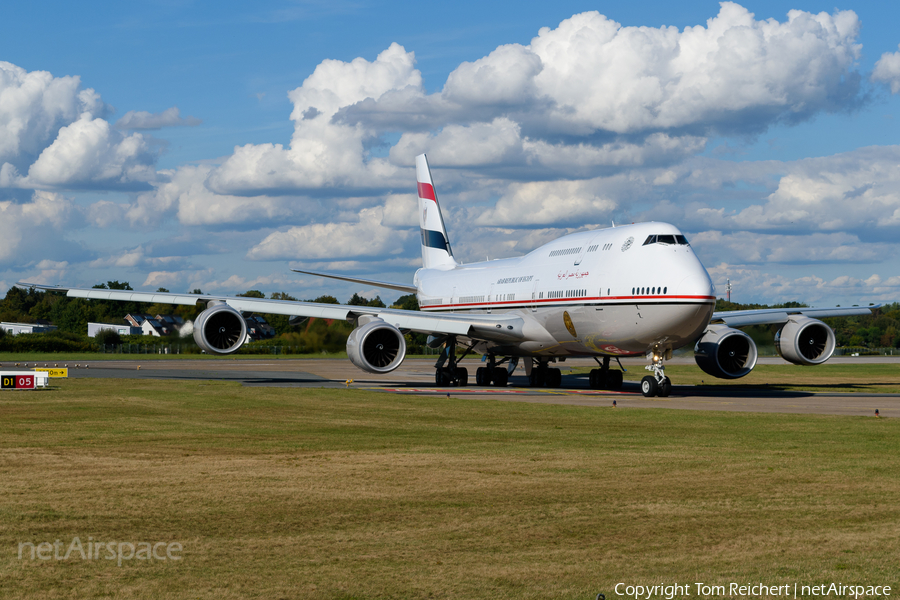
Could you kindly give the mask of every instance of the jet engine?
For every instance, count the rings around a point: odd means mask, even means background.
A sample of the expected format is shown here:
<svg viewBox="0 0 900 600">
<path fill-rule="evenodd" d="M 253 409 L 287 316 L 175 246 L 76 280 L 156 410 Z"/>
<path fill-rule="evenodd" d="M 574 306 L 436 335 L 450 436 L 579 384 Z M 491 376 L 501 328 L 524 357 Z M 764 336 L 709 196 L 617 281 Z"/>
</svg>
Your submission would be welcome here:
<svg viewBox="0 0 900 600">
<path fill-rule="evenodd" d="M 836 345 L 835 335 L 832 329 L 824 323 L 818 320 L 803 316 L 790 319 L 775 335 L 775 347 L 780 356 L 789 362 L 800 365 L 815 365 L 823 363 L 831 357 Z"/>
<path fill-rule="evenodd" d="M 207 353 L 219 355 L 226 355 L 236 352 L 245 342 L 247 335 L 246 321 L 241 313 L 227 304 L 222 303 L 212 305 L 201 313 L 197 318 L 194 324 L 193 336 L 198 346 Z"/>
<path fill-rule="evenodd" d="M 353 330 L 348 338 L 346 347 L 349 359 L 354 365 L 363 370 L 371 373 L 380 374 L 391 372 L 399 366 L 405 357 L 406 349 L 406 344 L 403 333 L 399 329 L 379 318 L 367 317 L 362 317 L 360 321 L 367 319 L 365 323 Z"/>
<path fill-rule="evenodd" d="M 755 366 L 758 356 L 756 346 L 750 336 L 739 330 L 722 325 L 711 325 L 697 342 L 694 350 L 696 363 L 705 372 L 717 378 L 734 379 L 747 375 Z"/>
</svg>

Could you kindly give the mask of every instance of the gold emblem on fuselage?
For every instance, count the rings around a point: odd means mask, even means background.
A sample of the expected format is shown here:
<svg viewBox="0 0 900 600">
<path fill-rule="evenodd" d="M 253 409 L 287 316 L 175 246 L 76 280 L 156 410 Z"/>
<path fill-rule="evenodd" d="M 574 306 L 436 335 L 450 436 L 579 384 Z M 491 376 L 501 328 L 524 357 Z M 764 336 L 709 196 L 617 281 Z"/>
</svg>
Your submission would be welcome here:
<svg viewBox="0 0 900 600">
<path fill-rule="evenodd" d="M 563 316 L 564 323 L 568 331 L 573 337 L 577 337 L 576 330 L 572 321 L 567 311 L 564 311 Z"/>
</svg>

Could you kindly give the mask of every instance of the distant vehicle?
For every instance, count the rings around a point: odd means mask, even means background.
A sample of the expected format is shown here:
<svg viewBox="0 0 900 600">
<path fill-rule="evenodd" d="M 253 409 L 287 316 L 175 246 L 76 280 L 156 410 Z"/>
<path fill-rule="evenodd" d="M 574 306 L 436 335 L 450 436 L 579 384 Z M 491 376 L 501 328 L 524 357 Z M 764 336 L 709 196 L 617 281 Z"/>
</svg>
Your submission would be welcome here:
<svg viewBox="0 0 900 600">
<path fill-rule="evenodd" d="M 416 294 L 422 311 L 269 300 L 255 298 L 58 287 L 19 282 L 21 287 L 66 291 L 70 297 L 192 305 L 203 300 L 208 305 L 194 323 L 194 336 L 200 348 L 212 354 L 227 355 L 237 351 L 247 338 L 247 323 L 240 311 L 349 320 L 357 326 L 346 341 L 349 359 L 358 369 L 382 375 L 397 369 L 407 354 L 404 333 L 411 331 L 428 334 L 432 347 L 446 346 L 435 367 L 435 385 L 468 385 L 468 369 L 459 363 L 472 352 L 484 355 L 486 364 L 475 371 L 476 384 L 504 386 L 521 358 L 532 386 L 560 386 L 561 370 L 550 365 L 569 356 L 594 357 L 599 366 L 589 374 L 592 388 L 619 389 L 623 381 L 622 371 L 610 368 L 611 359 L 646 354 L 652 374 L 641 379 L 641 391 L 646 396 L 668 396 L 672 387 L 663 365 L 675 349 L 695 343 L 695 361 L 709 375 L 729 379 L 743 377 L 755 367 L 758 352 L 752 338 L 735 327 L 762 324 L 784 324 L 774 340 L 781 356 L 794 364 L 819 365 L 830 358 L 836 345 L 833 330 L 815 318 L 869 314 L 870 308 L 802 308 L 715 312 L 715 286 L 680 229 L 667 223 L 651 222 L 580 232 L 564 236 L 520 257 L 459 265 L 454 258 L 425 154 L 416 158 L 418 201 L 423 267 L 416 272 L 413 286 L 303 270 L 294 271 Z M 455 350 L 464 347 L 462 358 Z"/>
</svg>

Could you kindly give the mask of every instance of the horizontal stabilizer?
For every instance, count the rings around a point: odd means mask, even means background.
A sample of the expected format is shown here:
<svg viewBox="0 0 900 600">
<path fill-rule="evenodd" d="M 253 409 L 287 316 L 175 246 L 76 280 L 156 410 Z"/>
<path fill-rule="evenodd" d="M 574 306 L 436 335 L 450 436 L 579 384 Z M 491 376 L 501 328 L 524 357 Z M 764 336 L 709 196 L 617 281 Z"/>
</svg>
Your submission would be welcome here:
<svg viewBox="0 0 900 600">
<path fill-rule="evenodd" d="M 290 269 L 294 272 L 329 278 L 367 285 L 410 293 L 416 293 L 417 289 L 415 286 L 365 279 L 325 273 L 308 271 L 295 269 Z"/>
</svg>

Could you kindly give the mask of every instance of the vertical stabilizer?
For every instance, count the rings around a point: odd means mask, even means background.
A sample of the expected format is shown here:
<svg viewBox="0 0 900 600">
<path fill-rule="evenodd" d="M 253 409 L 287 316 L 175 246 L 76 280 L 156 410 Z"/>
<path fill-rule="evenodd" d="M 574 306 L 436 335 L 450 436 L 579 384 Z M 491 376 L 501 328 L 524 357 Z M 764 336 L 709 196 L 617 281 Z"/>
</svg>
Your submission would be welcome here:
<svg viewBox="0 0 900 600">
<path fill-rule="evenodd" d="M 422 241 L 422 247 L 423 267 L 428 268 L 452 268 L 456 266 L 452 252 L 428 165 L 426 155 L 422 154 L 416 157 L 416 166 L 419 216 Z"/>
</svg>

